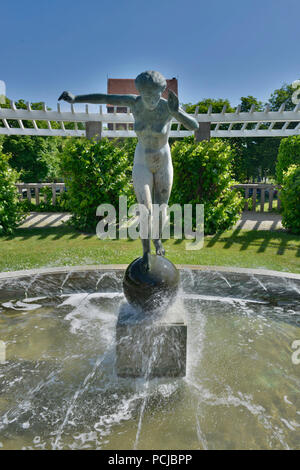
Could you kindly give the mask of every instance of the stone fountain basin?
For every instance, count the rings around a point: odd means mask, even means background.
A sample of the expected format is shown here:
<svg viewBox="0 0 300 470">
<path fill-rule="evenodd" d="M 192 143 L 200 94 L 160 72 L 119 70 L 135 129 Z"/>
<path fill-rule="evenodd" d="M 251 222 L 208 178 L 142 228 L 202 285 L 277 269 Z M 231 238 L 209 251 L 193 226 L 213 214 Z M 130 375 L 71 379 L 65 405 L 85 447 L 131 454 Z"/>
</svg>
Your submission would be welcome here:
<svg viewBox="0 0 300 470">
<path fill-rule="evenodd" d="M 119 378 L 115 369 L 115 329 L 119 308 L 123 304 L 122 281 L 126 266 L 91 266 L 46 269 L 0 274 L 0 340 L 6 344 L 6 360 L 0 366 L 0 447 L 4 449 L 183 449 L 299 449 L 300 409 L 300 366 L 292 363 L 293 342 L 300 339 L 300 275 L 258 270 L 180 266 L 181 288 L 172 313 L 176 322 L 184 316 L 188 329 L 187 374 L 185 378 L 144 380 Z"/>
<path fill-rule="evenodd" d="M 181 275 L 181 288 L 186 294 L 215 295 L 219 292 L 220 296 L 242 299 L 254 295 L 253 300 L 258 299 L 274 303 L 279 302 L 280 305 L 298 302 L 300 294 L 300 275 L 293 273 L 289 273 L 260 269 L 178 265 Z M 122 282 L 127 265 L 99 265 L 94 266 L 82 266 L 36 269 L 12 272 L 6 272 L 0 273 L 0 300 L 2 301 L 24 297 L 25 293 L 29 297 L 41 295 L 57 295 L 82 292 L 92 293 L 97 292 L 117 292 L 122 293 Z"/>
</svg>

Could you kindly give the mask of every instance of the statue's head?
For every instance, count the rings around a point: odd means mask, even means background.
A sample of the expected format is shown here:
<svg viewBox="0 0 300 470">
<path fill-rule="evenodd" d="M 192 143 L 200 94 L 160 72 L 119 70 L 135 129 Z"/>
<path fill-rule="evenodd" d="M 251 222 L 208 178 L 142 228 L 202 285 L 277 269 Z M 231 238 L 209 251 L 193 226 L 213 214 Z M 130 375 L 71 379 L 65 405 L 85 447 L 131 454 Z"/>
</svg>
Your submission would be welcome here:
<svg viewBox="0 0 300 470">
<path fill-rule="evenodd" d="M 135 85 L 137 89 L 140 93 L 144 104 L 147 108 L 151 110 L 155 109 L 159 102 L 161 96 L 167 85 L 166 79 L 157 71 L 147 71 L 138 75 L 135 81 Z"/>
</svg>

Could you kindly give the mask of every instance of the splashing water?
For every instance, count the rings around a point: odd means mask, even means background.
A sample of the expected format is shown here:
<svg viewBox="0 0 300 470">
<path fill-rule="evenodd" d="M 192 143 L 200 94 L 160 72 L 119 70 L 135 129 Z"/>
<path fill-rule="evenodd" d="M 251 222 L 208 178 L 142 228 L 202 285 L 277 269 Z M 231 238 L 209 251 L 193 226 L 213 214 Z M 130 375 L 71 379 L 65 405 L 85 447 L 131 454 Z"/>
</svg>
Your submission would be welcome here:
<svg viewBox="0 0 300 470">
<path fill-rule="evenodd" d="M 62 295 L 60 288 L 65 281 L 73 279 L 71 274 L 58 283 L 56 293 L 38 290 L 39 296 L 23 299 L 9 298 L 3 301 L 0 312 L 0 340 L 6 344 L 6 362 L 0 365 L 0 435 L 1 449 L 274 449 L 299 449 L 300 415 L 300 366 L 293 364 L 291 344 L 300 337 L 299 284 L 290 279 L 284 283 L 278 278 L 278 295 L 274 279 L 249 278 L 243 283 L 238 277 L 226 275 L 226 282 L 218 275 L 190 273 L 186 270 L 178 299 L 166 316 L 165 321 L 186 321 L 188 330 L 187 373 L 186 378 L 170 379 L 148 379 L 160 348 L 159 339 L 153 344 L 151 355 L 145 356 L 147 371 L 144 378 L 134 379 L 118 378 L 115 372 L 115 328 L 119 309 L 124 298 L 118 283 L 120 278 L 113 273 L 105 273 L 91 280 L 91 285 L 100 292 L 75 292 Z M 35 284 L 41 282 L 38 277 L 31 286 L 31 292 Z M 114 289 L 105 291 L 105 285 L 111 285 Z"/>
</svg>

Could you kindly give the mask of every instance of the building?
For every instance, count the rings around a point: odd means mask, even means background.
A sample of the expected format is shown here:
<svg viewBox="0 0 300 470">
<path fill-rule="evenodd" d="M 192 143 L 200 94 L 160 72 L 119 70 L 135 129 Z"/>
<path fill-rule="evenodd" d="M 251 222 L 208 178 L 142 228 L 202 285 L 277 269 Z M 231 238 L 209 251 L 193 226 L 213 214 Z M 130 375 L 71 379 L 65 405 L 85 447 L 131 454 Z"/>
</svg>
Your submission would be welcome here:
<svg viewBox="0 0 300 470">
<path fill-rule="evenodd" d="M 138 95 L 140 94 L 136 88 L 134 79 L 116 79 L 108 78 L 107 83 L 107 94 L 134 94 Z M 178 95 L 178 82 L 176 78 L 167 79 L 167 86 L 162 96 L 167 99 L 168 95 L 168 90 L 171 90 Z M 134 129 L 132 124 L 115 124 L 109 123 L 107 128 L 110 130 Z M 117 113 L 127 113 L 127 107 L 115 107 Z M 107 104 L 107 113 L 114 113 L 114 106 Z"/>
</svg>

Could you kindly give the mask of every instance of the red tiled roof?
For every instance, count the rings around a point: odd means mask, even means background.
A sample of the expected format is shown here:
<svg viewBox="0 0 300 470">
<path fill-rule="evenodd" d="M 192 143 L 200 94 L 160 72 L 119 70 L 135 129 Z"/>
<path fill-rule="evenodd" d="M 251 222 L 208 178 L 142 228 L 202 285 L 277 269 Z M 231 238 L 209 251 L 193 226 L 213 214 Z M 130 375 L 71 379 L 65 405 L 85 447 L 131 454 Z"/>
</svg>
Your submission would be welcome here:
<svg viewBox="0 0 300 470">
<path fill-rule="evenodd" d="M 116 79 L 108 78 L 107 85 L 107 94 L 135 94 L 139 95 L 139 93 L 135 86 L 134 79 Z M 166 99 L 168 96 L 168 90 L 170 89 L 178 95 L 178 82 L 176 78 L 167 79 L 167 86 L 162 96 Z"/>
</svg>

